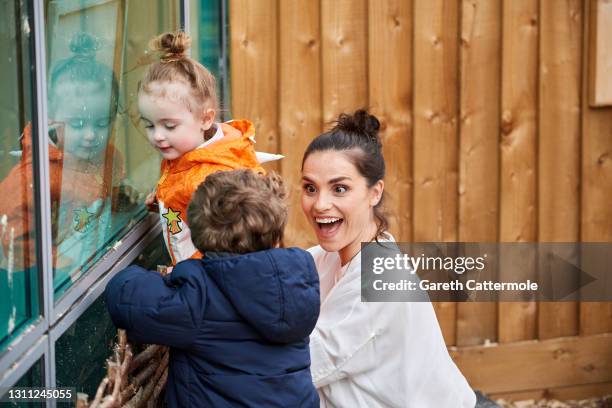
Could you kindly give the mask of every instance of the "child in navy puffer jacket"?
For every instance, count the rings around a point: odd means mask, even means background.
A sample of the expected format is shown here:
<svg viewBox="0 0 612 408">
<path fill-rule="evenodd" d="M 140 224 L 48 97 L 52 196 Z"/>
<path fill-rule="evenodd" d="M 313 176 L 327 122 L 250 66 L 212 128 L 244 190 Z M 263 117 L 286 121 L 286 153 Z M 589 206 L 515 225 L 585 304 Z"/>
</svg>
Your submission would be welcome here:
<svg viewBox="0 0 612 408">
<path fill-rule="evenodd" d="M 280 249 L 287 217 L 285 194 L 280 177 L 276 175 L 262 176 L 247 169 L 211 174 L 194 193 L 187 214 L 194 244 L 204 255 L 204 259 L 191 259 L 178 263 L 167 277 L 163 277 L 157 273 L 132 266 L 118 273 L 106 287 L 106 299 L 109 311 L 116 326 L 126 329 L 130 339 L 137 342 L 167 345 L 171 348 L 166 400 L 170 407 L 319 407 L 319 399 L 311 380 L 308 338 L 318 318 L 320 304 L 318 277 L 312 257 L 305 251 L 296 248 Z"/>
</svg>

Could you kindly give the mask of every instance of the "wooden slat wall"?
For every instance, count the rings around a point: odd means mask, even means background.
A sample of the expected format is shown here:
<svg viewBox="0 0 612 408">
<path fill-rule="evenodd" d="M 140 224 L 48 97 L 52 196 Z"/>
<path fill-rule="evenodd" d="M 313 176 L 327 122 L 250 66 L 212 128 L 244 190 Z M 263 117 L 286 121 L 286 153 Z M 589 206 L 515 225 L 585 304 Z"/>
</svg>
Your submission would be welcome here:
<svg viewBox="0 0 612 408">
<path fill-rule="evenodd" d="M 583 55 L 583 76 L 582 87 L 583 91 L 582 106 L 582 168 L 581 191 L 581 240 L 587 242 L 612 242 L 612 108 L 593 109 L 588 106 L 588 98 L 587 93 L 588 81 L 587 74 L 588 56 L 586 51 Z M 579 330 L 582 335 L 612 332 L 612 302 L 602 303 L 582 302 L 580 306 Z M 589 16 L 594 0 L 587 2 L 587 9 L 585 13 L 584 47 L 590 51 L 593 37 L 593 33 L 588 34 L 591 28 Z"/>
<path fill-rule="evenodd" d="M 459 165 L 459 242 L 494 242 L 498 241 L 499 197 L 499 146 L 498 141 L 500 118 L 501 28 L 502 4 L 501 0 L 462 0 L 461 5 L 460 60 L 460 142 Z M 486 340 L 497 341 L 497 304 L 492 302 L 457 304 L 457 346 L 482 344 Z M 479 316 L 479 320 L 472 317 Z"/>
<path fill-rule="evenodd" d="M 367 0 L 321 0 L 322 63 L 322 96 L 323 118 L 326 124 L 334 120 L 340 113 L 353 111 L 359 108 L 367 107 L 368 101 L 367 36 Z"/>
<path fill-rule="evenodd" d="M 249 118 L 257 124 L 258 150 L 277 151 L 288 156 L 278 165 L 292 192 L 287 244 L 313 245 L 313 236 L 301 213 L 299 201 L 301 156 L 308 143 L 340 113 L 368 106 L 386 125 L 382 132 L 387 165 L 388 210 L 392 213 L 391 231 L 401 240 L 540 242 L 561 241 L 612 241 L 612 108 L 589 108 L 588 101 L 589 12 L 592 0 L 410 0 L 318 0 L 231 0 L 232 116 Z M 500 343 L 612 332 L 612 305 L 585 303 L 552 304 L 438 304 L 436 308 L 447 344 L 461 346 L 482 344 L 486 339 Z M 529 273 L 536 273 L 536 260 L 532 260 Z"/>
<path fill-rule="evenodd" d="M 280 162 L 281 172 L 290 196 L 291 204 L 286 235 L 292 238 L 292 244 L 306 248 L 316 244 L 314 234 L 302 213 L 300 204 L 301 184 L 301 166 L 302 156 L 312 135 L 320 133 L 322 129 L 321 102 L 321 70 L 320 5 L 316 2 L 280 1 L 280 8 L 280 55 L 280 118 L 280 150 L 286 157 Z"/>
<path fill-rule="evenodd" d="M 387 173 L 385 183 L 385 207 L 389 215 L 389 221 L 392 226 L 391 232 L 398 241 L 409 241 L 412 237 L 412 82 L 412 35 L 413 29 L 412 4 L 411 0 L 390 0 L 382 2 L 369 2 L 368 20 L 369 28 L 369 65 L 369 106 L 385 126 L 381 134 L 386 162 L 394 165 Z"/>
<path fill-rule="evenodd" d="M 457 125 L 458 103 L 457 74 L 457 44 L 458 16 L 457 3 L 443 0 L 415 0 L 415 15 L 414 60 L 419 62 L 414 64 L 415 87 L 414 92 L 414 188 L 413 195 L 414 227 L 413 239 L 417 242 L 457 241 L 458 138 Z M 434 306 L 447 344 L 455 344 L 456 332 L 456 303 L 438 302 Z"/>
<path fill-rule="evenodd" d="M 279 103 L 278 80 L 279 74 L 278 51 L 278 2 L 274 0 L 233 0 L 230 4 L 231 48 L 230 52 L 231 70 L 232 114 L 235 119 L 248 119 L 254 122 L 257 130 L 257 150 L 269 152 L 276 152 L 279 147 L 278 129 L 279 115 Z M 269 169 L 278 170 L 278 163 L 265 166 Z"/>
<path fill-rule="evenodd" d="M 540 0 L 540 47 L 539 110 L 538 191 L 538 236 L 540 242 L 575 242 L 579 240 L 580 184 L 580 136 L 581 69 L 583 16 L 581 0 Z M 574 302 L 557 303 L 545 302 L 539 304 L 538 315 L 538 338 L 545 339 L 578 334 L 578 304 Z M 577 260 L 577 253 L 567 253 L 567 259 Z"/>
<path fill-rule="evenodd" d="M 502 19 L 502 64 L 501 123 L 502 135 L 501 139 L 500 208 L 500 242 L 533 242 L 537 239 L 536 228 L 536 207 L 537 99 L 538 3 L 531 0 L 505 0 L 503 4 Z M 518 302 L 509 303 L 499 302 L 499 342 L 509 342 L 536 338 L 536 303 Z M 525 265 L 525 279 L 535 275 L 535 263 Z M 507 259 L 501 258 L 500 274 L 505 275 L 505 265 L 515 263 L 516 259 Z"/>
</svg>

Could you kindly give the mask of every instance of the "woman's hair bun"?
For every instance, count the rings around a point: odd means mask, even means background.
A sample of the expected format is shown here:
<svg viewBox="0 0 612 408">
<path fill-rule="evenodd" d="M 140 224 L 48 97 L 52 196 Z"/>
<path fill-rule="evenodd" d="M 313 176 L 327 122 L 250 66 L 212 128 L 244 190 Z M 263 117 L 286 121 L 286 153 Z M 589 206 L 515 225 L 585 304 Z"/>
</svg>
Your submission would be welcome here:
<svg viewBox="0 0 612 408">
<path fill-rule="evenodd" d="M 347 114 L 341 114 L 338 119 L 335 129 L 341 130 L 352 133 L 364 135 L 376 143 L 380 143 L 378 135 L 378 132 L 380 128 L 380 122 L 375 116 L 363 109 L 359 109 L 351 115 Z"/>
<path fill-rule="evenodd" d="M 189 35 L 181 31 L 175 32 L 166 32 L 154 38 L 149 45 L 153 51 L 159 52 L 161 62 L 170 62 L 179 60 L 187 57 L 187 51 L 190 47 L 191 43 L 191 39 Z"/>
</svg>

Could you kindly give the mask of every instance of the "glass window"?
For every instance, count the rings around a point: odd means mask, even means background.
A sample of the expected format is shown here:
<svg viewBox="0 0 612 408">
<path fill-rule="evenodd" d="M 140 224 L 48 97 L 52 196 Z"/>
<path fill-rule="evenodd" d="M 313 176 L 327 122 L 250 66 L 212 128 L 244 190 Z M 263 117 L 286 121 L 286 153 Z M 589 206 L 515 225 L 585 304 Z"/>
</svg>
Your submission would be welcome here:
<svg viewBox="0 0 612 408">
<path fill-rule="evenodd" d="M 193 44 L 191 56 L 207 67 L 217 80 L 217 95 L 219 96 L 223 114 L 227 114 L 227 110 L 229 110 L 229 97 L 226 93 L 228 89 L 225 85 L 229 80 L 227 73 L 228 69 L 222 42 L 223 35 L 223 31 L 226 30 L 222 7 L 225 0 L 190 0 L 190 33 L 193 39 Z"/>
<path fill-rule="evenodd" d="M 13 387 L 43 387 L 44 383 L 43 374 L 43 360 L 41 357 L 17 382 Z M 2 403 L 2 406 L 11 407 L 30 408 L 37 407 L 41 407 L 45 404 L 41 402 L 37 403 L 27 402 L 23 402 L 21 403 Z"/>
<path fill-rule="evenodd" d="M 100 382 L 106 374 L 105 360 L 110 356 L 112 344 L 116 335 L 116 331 L 106 310 L 104 296 L 100 296 L 79 318 L 72 326 L 67 329 L 55 343 L 56 373 L 56 382 L 58 387 L 75 387 L 78 392 L 83 392 L 89 395 L 90 400 L 92 400 Z"/>
<path fill-rule="evenodd" d="M 3 1 L 0 16 L 0 55 L 4 56 L 0 69 L 0 76 L 3 80 L 3 86 L 0 98 L 0 280 L 0 349 L 4 348 L 9 341 L 25 327 L 27 322 L 39 315 L 39 307 L 38 282 L 35 253 L 36 232 L 34 227 L 35 221 L 33 198 L 33 176 L 32 161 L 28 159 L 27 152 L 31 152 L 30 123 L 32 116 L 32 60 L 31 47 L 33 40 L 31 35 L 28 5 L 28 1 Z"/>
<path fill-rule="evenodd" d="M 56 378 L 58 387 L 76 387 L 78 392 L 85 392 L 92 401 L 99 384 L 106 374 L 105 360 L 111 356 L 113 342 L 116 336 L 116 329 L 113 325 L 107 312 L 104 296 L 100 296 L 79 318 L 74 324 L 63 333 L 57 341 L 55 347 L 56 353 Z M 155 270 L 156 265 L 167 265 L 170 261 L 164 246 L 163 238 L 160 234 L 139 256 L 134 263 L 148 269 Z"/>
<path fill-rule="evenodd" d="M 156 184 L 159 166 L 159 155 L 148 145 L 139 126 L 135 104 L 137 84 L 148 61 L 146 51 L 149 40 L 160 32 L 177 29 L 179 25 L 179 1 L 150 2 L 146 0 L 126 1 L 114 0 L 47 0 L 46 7 L 48 105 L 50 185 L 53 245 L 54 287 L 57 298 L 113 245 L 118 241 L 126 230 L 145 215 L 144 197 Z"/>
</svg>

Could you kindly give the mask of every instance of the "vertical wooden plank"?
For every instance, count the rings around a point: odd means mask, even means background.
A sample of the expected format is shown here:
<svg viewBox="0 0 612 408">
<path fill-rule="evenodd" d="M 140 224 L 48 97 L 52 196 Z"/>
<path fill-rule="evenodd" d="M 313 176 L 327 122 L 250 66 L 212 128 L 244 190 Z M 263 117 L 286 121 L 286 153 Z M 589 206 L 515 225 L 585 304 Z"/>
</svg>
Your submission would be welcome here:
<svg viewBox="0 0 612 408">
<path fill-rule="evenodd" d="M 579 241 L 580 123 L 582 43 L 582 0 L 540 0 L 540 17 L 539 122 L 538 181 L 538 239 L 542 242 L 575 242 Z M 538 339 L 578 335 L 578 302 L 540 302 L 538 313 Z M 577 254 L 567 254 L 577 261 Z"/>
<path fill-rule="evenodd" d="M 586 2 L 585 20 L 584 41 L 585 50 L 583 64 L 583 69 L 582 140 L 582 174 L 581 209 L 581 241 L 588 242 L 612 242 L 612 108 L 590 108 L 587 103 L 588 65 L 588 54 L 593 51 L 594 34 L 592 24 L 593 1 Z M 580 307 L 580 334 L 585 335 L 608 332 L 612 332 L 612 302 L 581 302 Z"/>
<path fill-rule="evenodd" d="M 278 152 L 278 60 L 277 56 L 278 44 L 278 5 L 277 0 L 231 0 L 229 10 L 230 14 L 231 60 L 231 89 L 232 117 L 239 119 L 248 119 L 254 122 L 256 129 L 257 150 L 274 153 Z M 265 166 L 269 169 L 278 170 L 278 162 Z"/>
<path fill-rule="evenodd" d="M 300 246 L 304 248 L 317 244 L 312 230 L 301 210 L 300 198 L 301 192 L 301 163 L 303 154 L 310 141 L 321 132 L 321 72 L 320 41 L 320 8 L 318 2 L 306 0 L 280 1 L 280 84 L 280 139 L 281 149 L 285 157 L 281 162 L 281 173 L 290 194 L 289 199 L 290 205 L 289 218 L 286 233 L 286 244 Z"/>
<path fill-rule="evenodd" d="M 608 0 L 598 0 L 591 3 L 591 37 L 589 41 L 590 46 L 589 61 L 589 98 L 590 106 L 612 106 L 612 49 L 609 45 L 610 38 L 612 38 L 612 2 Z"/>
<path fill-rule="evenodd" d="M 498 238 L 498 214 L 499 197 L 498 193 L 499 155 L 498 142 L 499 120 L 501 45 L 501 0 L 462 0 L 460 58 L 460 145 L 459 168 L 459 242 L 496 242 Z M 497 341 L 497 304 L 493 302 L 479 302 L 457 304 L 457 346 L 482 344 L 486 340 Z"/>
<path fill-rule="evenodd" d="M 502 136 L 501 145 L 500 200 L 500 242 L 535 242 L 537 238 L 536 229 L 536 141 L 538 35 L 538 2 L 531 0 L 503 0 L 502 80 L 502 116 L 501 120 Z M 515 302 L 511 303 L 499 302 L 499 342 L 509 342 L 536 338 L 536 303 Z M 515 260 L 501 258 L 501 272 L 504 280 L 510 281 L 519 278 L 515 276 L 504 276 L 504 262 L 511 263 Z M 526 271 L 526 277 L 535 274 L 535 270 Z"/>
<path fill-rule="evenodd" d="M 367 9 L 366 0 L 321 0 L 322 54 L 323 73 L 322 80 L 322 92 L 323 118 L 326 124 L 336 119 L 339 113 L 345 112 L 349 113 L 359 108 L 367 107 L 368 101 L 367 50 Z"/>
<path fill-rule="evenodd" d="M 439 241 L 457 241 L 457 185 L 458 163 L 457 118 L 458 107 L 457 88 L 457 59 L 458 7 L 456 2 L 441 0 L 415 0 L 414 29 L 414 184 L 413 208 L 414 214 L 414 238 L 415 242 Z M 441 302 L 434 305 L 447 345 L 455 344 L 456 334 L 456 304 Z"/>
<path fill-rule="evenodd" d="M 369 86 L 370 106 L 373 111 L 386 126 L 381 134 L 387 170 L 385 185 L 386 202 L 385 208 L 389 216 L 391 234 L 399 241 L 407 241 L 411 239 L 412 185 L 412 71 L 412 2 L 405 0 L 384 0 L 376 2 L 370 1 L 368 14 L 369 30 L 368 38 L 369 44 Z"/>
</svg>

